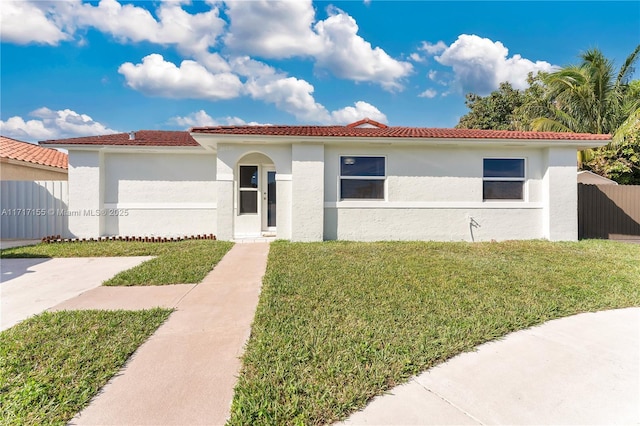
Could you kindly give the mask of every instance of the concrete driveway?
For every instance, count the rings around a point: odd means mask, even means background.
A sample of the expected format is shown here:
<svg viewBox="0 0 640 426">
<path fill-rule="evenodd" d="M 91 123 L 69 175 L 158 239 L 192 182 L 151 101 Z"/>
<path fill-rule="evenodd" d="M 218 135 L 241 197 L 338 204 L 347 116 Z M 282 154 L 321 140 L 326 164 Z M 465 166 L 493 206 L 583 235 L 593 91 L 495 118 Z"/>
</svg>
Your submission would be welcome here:
<svg viewBox="0 0 640 426">
<path fill-rule="evenodd" d="M 591 425 L 640 424 L 640 308 L 632 308 L 581 314 L 548 322 L 540 326 L 512 333 L 500 340 L 481 345 L 476 351 L 462 354 L 415 377 L 405 384 L 392 389 L 388 394 L 375 398 L 368 406 L 338 425 L 438 425 L 489 424 L 512 425 Z"/>
<path fill-rule="evenodd" d="M 133 267 L 153 257 L 139 257 L 46 258 L 0 259 L 1 276 L 0 281 L 0 330 L 4 330 L 31 316 L 39 313 L 95 287 L 100 286 L 102 282 L 122 271 Z"/>
</svg>

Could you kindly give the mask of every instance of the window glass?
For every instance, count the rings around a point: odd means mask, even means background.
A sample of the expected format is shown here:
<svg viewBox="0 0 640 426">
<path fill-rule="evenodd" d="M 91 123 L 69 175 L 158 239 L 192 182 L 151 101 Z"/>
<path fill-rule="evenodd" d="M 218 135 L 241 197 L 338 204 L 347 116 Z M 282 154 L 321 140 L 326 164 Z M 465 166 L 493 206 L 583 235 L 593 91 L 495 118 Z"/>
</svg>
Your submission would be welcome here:
<svg viewBox="0 0 640 426">
<path fill-rule="evenodd" d="M 490 177 L 494 178 L 501 177 L 524 178 L 525 174 L 524 159 L 484 159 L 484 168 L 483 177 Z"/>
<path fill-rule="evenodd" d="M 384 180 L 370 180 L 348 179 L 341 179 L 341 197 L 344 199 L 384 199 Z"/>
<path fill-rule="evenodd" d="M 523 200 L 523 190 L 524 182 L 519 180 L 520 181 L 483 181 L 483 199 L 512 200 Z"/>
<path fill-rule="evenodd" d="M 351 156 L 343 156 L 341 159 L 341 176 L 374 176 L 381 177 L 385 176 L 385 157 L 373 157 Z"/>
<path fill-rule="evenodd" d="M 240 191 L 240 207 L 239 205 L 240 214 L 256 214 L 258 210 L 258 205 L 257 201 L 258 197 L 258 191 Z"/>
<path fill-rule="evenodd" d="M 240 181 L 239 183 L 241 188 L 257 188 L 258 184 L 258 166 L 240 166 Z"/>
</svg>

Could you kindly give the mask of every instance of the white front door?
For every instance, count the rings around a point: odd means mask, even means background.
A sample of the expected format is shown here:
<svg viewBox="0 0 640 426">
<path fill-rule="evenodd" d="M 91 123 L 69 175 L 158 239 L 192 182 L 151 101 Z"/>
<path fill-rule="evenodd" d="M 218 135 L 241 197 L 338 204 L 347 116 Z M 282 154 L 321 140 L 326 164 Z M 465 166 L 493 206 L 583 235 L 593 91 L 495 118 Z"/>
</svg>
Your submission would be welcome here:
<svg viewBox="0 0 640 426">
<path fill-rule="evenodd" d="M 266 234 L 270 235 L 275 234 L 276 226 L 276 192 L 275 169 L 272 165 L 254 164 L 239 164 L 238 169 L 238 178 L 235 229 L 234 233 L 237 238 L 262 236 Z"/>
</svg>

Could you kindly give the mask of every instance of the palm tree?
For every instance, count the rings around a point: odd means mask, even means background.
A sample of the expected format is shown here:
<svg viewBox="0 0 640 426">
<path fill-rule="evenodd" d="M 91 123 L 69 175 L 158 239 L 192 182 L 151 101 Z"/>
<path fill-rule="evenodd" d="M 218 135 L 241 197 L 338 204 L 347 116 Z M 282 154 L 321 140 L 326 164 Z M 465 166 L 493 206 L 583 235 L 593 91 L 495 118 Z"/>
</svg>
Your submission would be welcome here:
<svg viewBox="0 0 640 426">
<path fill-rule="evenodd" d="M 596 48 L 581 54 L 582 64 L 568 66 L 542 77 L 546 87 L 544 102 L 551 106 L 547 116 L 534 119 L 532 124 L 533 130 L 605 134 L 612 134 L 612 145 L 616 146 L 621 143 L 626 133 L 635 126 L 640 119 L 640 97 L 629 88 L 629 80 L 634 70 L 633 66 L 640 56 L 640 44 L 625 61 L 616 75 L 612 61 L 608 59 Z M 579 163 L 589 157 L 589 152 L 579 154 Z"/>
</svg>

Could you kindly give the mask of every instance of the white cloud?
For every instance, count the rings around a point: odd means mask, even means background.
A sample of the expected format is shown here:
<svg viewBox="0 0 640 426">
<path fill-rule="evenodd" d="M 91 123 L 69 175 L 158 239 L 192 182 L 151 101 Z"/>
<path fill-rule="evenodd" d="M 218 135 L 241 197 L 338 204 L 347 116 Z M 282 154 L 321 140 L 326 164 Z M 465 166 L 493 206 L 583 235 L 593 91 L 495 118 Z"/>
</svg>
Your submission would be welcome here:
<svg viewBox="0 0 640 426">
<path fill-rule="evenodd" d="M 438 93 L 436 90 L 431 89 L 427 89 L 418 95 L 418 97 L 430 98 L 429 99 L 436 97 Z"/>
<path fill-rule="evenodd" d="M 22 43 L 37 42 L 53 44 L 75 37 L 78 43 L 87 43 L 79 29 L 95 28 L 123 43 L 146 41 L 163 45 L 174 45 L 180 54 L 187 59 L 178 64 L 167 61 L 159 54 L 148 55 L 139 63 L 125 62 L 117 70 L 123 75 L 128 86 L 147 95 L 174 98 L 195 98 L 211 100 L 230 99 L 243 95 L 272 104 L 302 121 L 322 123 L 331 123 L 368 105 L 363 102 L 331 112 L 313 98 L 314 87 L 307 81 L 288 75 L 260 62 L 247 58 L 239 61 L 232 58 L 233 64 L 214 51 L 220 41 L 225 41 L 230 52 L 253 53 L 272 58 L 295 56 L 308 56 L 316 61 L 316 68 L 328 70 L 338 77 L 359 82 L 374 82 L 389 90 L 402 90 L 402 82 L 413 70 L 411 63 L 394 60 L 381 47 L 374 47 L 358 35 L 358 26 L 353 18 L 337 8 L 329 7 L 327 19 L 317 22 L 312 0 L 280 1 L 228 1 L 225 13 L 231 21 L 227 36 L 223 37 L 227 24 L 218 14 L 223 2 L 207 0 L 210 10 L 195 14 L 188 13 L 183 7 L 189 0 L 164 1 L 159 3 L 153 13 L 143 7 L 114 0 L 101 0 L 97 3 L 85 3 L 81 0 L 51 1 L 26 0 L 20 3 L 11 2 L 13 9 L 3 7 L 2 23 L 10 17 L 22 19 L 29 24 L 24 31 L 8 24 L 4 30 L 10 34 L 7 39 Z M 15 125 L 26 129 L 30 124 L 36 133 L 38 122 L 24 121 Z M 368 115 L 379 118 L 384 115 L 372 106 Z"/>
<path fill-rule="evenodd" d="M 234 71 L 246 78 L 244 92 L 254 99 L 273 104 L 280 110 L 290 113 L 300 120 L 310 122 L 325 122 L 329 120 L 329 114 L 323 106 L 315 101 L 313 96 L 314 88 L 311 84 L 304 80 L 289 76 L 276 70 L 271 66 L 247 57 L 239 57 L 233 59 L 230 63 Z"/>
<path fill-rule="evenodd" d="M 189 54 L 204 52 L 210 47 L 214 46 L 218 37 L 222 34 L 225 26 L 225 21 L 219 17 L 218 8 L 214 6 L 208 11 L 195 14 L 191 14 L 182 9 L 182 2 L 168 1 L 162 2 L 156 11 L 157 21 L 147 9 L 130 4 L 121 4 L 115 0 L 101 0 L 97 6 L 84 3 L 74 11 L 77 24 L 84 27 L 93 27 L 105 33 L 110 34 L 121 42 L 134 41 L 132 42 L 147 41 L 163 45 L 175 44 L 181 52 Z"/>
<path fill-rule="evenodd" d="M 526 80 L 529 72 L 552 71 L 556 68 L 548 62 L 540 61 L 533 62 L 518 55 L 507 58 L 508 50 L 500 41 L 494 42 L 489 39 L 473 35 L 461 34 L 455 42 L 434 58 L 441 64 L 453 68 L 456 83 L 463 92 L 473 92 L 478 94 L 485 95 L 498 88 L 500 83 L 507 81 L 516 89 L 523 89 L 528 86 Z"/>
<path fill-rule="evenodd" d="M 317 33 L 322 37 L 324 45 L 323 50 L 315 55 L 317 61 L 316 66 L 329 70 L 338 77 L 355 81 L 368 81 L 377 83 L 387 90 L 401 90 L 404 86 L 399 82 L 413 72 L 413 66 L 408 62 L 403 62 L 393 59 L 382 49 L 378 47 L 372 48 L 371 44 L 358 35 L 358 25 L 353 18 L 341 10 L 330 6 L 329 11 L 330 16 L 326 19 L 317 23 L 314 27 Z"/>
<path fill-rule="evenodd" d="M 438 41 L 438 42 L 434 44 L 424 41 L 423 41 L 421 45 L 418 49 L 423 51 L 430 55 L 434 55 L 439 53 L 443 51 L 447 48 L 447 45 L 442 41 Z"/>
<path fill-rule="evenodd" d="M 31 3 L 26 1 L 8 0 L 3 0 L 0 10 L 0 36 L 3 42 L 10 42 L 18 44 L 25 44 L 32 43 L 56 45 L 61 41 L 70 39 L 70 36 L 64 32 L 62 26 L 56 23 L 50 16 L 52 12 L 46 8 L 46 3 Z"/>
<path fill-rule="evenodd" d="M 340 78 L 361 82 L 374 82 L 389 90 L 402 90 L 401 80 L 413 72 L 411 63 L 392 59 L 381 47 L 374 47 L 357 34 L 358 26 L 355 19 L 339 9 L 329 6 L 327 19 L 318 22 L 312 0 L 259 0 L 253 1 L 236 0 L 226 2 L 226 14 L 231 22 L 223 39 L 228 50 L 240 55 L 256 55 L 267 58 L 283 58 L 305 56 L 315 59 L 317 68 L 327 70 Z M 195 59 L 213 73 L 228 73 L 228 64 L 220 55 L 211 52 L 225 32 L 227 23 L 218 15 L 222 2 L 208 1 L 210 10 L 192 14 L 183 9 L 186 0 L 161 2 L 155 10 L 155 16 L 146 8 L 113 0 L 102 0 L 96 5 L 78 0 L 56 1 L 40 1 L 16 3 L 10 0 L 2 14 L 3 36 L 21 43 L 35 42 L 56 44 L 75 35 L 77 29 L 94 28 L 113 37 L 122 43 L 146 41 L 163 45 L 174 45 L 182 55 Z M 77 43 L 87 43 L 81 35 Z"/>
<path fill-rule="evenodd" d="M 409 75 L 414 67 L 408 62 L 403 62 L 392 59 L 381 47 L 375 47 L 358 35 L 358 26 L 355 20 L 346 13 L 334 7 L 328 7 L 329 18 L 315 22 L 315 12 L 311 0 L 297 1 L 226 1 L 231 22 L 229 32 L 224 38 L 227 47 L 239 55 L 255 55 L 265 58 L 284 58 L 306 56 L 315 59 L 317 68 L 327 70 L 337 77 L 360 82 L 371 82 L 379 84 L 387 90 L 398 90 L 402 88 L 400 80 Z"/>
<path fill-rule="evenodd" d="M 409 58 L 415 62 L 422 63 L 426 62 L 426 58 L 417 53 L 411 53 L 409 56 Z"/>
<path fill-rule="evenodd" d="M 269 125 L 255 122 L 250 122 L 248 123 L 244 120 L 238 117 L 230 116 L 215 119 L 213 118 L 203 110 L 199 110 L 186 116 L 180 116 L 172 117 L 169 121 L 169 123 L 178 125 L 184 128 L 212 126 L 227 125 Z"/>
<path fill-rule="evenodd" d="M 73 137 L 108 134 L 118 132 L 94 120 L 89 116 L 85 114 L 80 114 L 69 109 L 55 111 L 45 107 L 43 107 L 28 113 L 36 119 L 26 120 L 19 116 L 10 117 L 7 121 L 0 120 L 0 133 L 6 136 L 21 140 L 32 141 Z"/>
<path fill-rule="evenodd" d="M 196 127 L 213 126 L 220 124 L 210 116 L 203 110 L 199 110 L 186 116 L 178 116 L 172 117 L 169 121 L 169 123 L 177 125 L 184 128 Z"/>
<path fill-rule="evenodd" d="M 162 55 L 152 54 L 143 58 L 142 63 L 134 64 L 128 62 L 121 65 L 117 71 L 125 77 L 128 86 L 150 96 L 161 96 L 171 98 L 195 98 L 211 100 L 230 99 L 239 96 L 243 84 L 236 75 L 231 73 L 224 73 L 214 74 L 198 63 L 191 60 L 183 60 L 179 67 L 172 63 L 165 61 Z"/>
<path fill-rule="evenodd" d="M 202 13 L 191 14 L 182 9 L 182 4 L 190 1 L 163 1 L 155 11 L 158 20 L 147 9 L 131 4 L 122 4 L 115 0 L 102 0 L 96 5 L 85 3 L 81 0 L 49 1 L 26 0 L 21 2 L 11 0 L 2 2 L 2 39 L 22 44 L 33 42 L 38 43 L 57 44 L 61 41 L 71 39 L 78 29 L 95 28 L 104 33 L 109 34 L 122 43 L 146 41 L 163 45 L 174 44 L 182 53 L 192 55 L 205 52 L 211 47 L 215 46 L 218 38 L 225 29 L 226 23 L 219 15 L 219 10 L 215 2 L 209 2 L 211 9 Z M 78 42 L 83 45 L 86 41 L 81 37 Z"/>
<path fill-rule="evenodd" d="M 360 120 L 364 118 L 368 118 L 383 123 L 387 123 L 388 121 L 386 115 L 373 105 L 363 101 L 356 101 L 354 106 L 350 106 L 331 112 L 331 121 L 335 124 L 349 124 Z"/>
<path fill-rule="evenodd" d="M 276 1 L 265 0 L 247 1 L 225 1 L 227 8 L 226 13 L 230 19 L 230 26 L 229 31 L 224 38 L 226 46 L 236 52 L 242 54 L 255 55 L 267 58 L 285 58 L 302 55 L 312 55 L 322 50 L 322 39 L 312 31 L 312 25 L 315 20 L 315 12 L 311 0 L 298 0 Z"/>
</svg>

